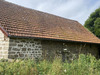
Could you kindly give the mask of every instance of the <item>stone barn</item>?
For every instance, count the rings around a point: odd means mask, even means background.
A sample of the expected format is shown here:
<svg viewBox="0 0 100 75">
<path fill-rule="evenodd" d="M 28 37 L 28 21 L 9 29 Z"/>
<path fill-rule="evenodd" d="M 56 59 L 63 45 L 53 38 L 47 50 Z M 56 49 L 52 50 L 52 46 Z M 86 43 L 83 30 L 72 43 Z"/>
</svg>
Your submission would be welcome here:
<svg viewBox="0 0 100 75">
<path fill-rule="evenodd" d="M 0 59 L 4 58 L 5 59 L 29 58 L 54 58 L 55 56 L 59 56 L 63 58 L 63 60 L 70 58 L 72 58 L 72 56 L 77 55 L 81 53 L 87 54 L 90 53 L 96 57 L 98 57 L 100 54 L 99 48 L 100 44 L 100 40 L 94 35 L 85 28 L 79 23 L 78 22 L 73 20 L 67 19 L 57 16 L 39 11 L 31 9 L 30 9 L 20 6 L 7 2 L 3 0 L 0 0 Z"/>
</svg>

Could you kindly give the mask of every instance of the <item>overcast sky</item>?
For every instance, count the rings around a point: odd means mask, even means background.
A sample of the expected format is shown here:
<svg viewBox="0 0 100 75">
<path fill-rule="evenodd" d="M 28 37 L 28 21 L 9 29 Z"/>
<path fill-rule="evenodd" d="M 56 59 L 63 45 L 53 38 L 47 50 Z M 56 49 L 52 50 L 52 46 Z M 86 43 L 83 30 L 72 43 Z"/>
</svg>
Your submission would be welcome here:
<svg viewBox="0 0 100 75">
<path fill-rule="evenodd" d="M 78 21 L 83 25 L 86 20 L 92 12 L 96 9 L 100 7 L 100 0 L 5 0 L 19 5 L 20 5 L 25 7 L 34 9 L 49 13 L 59 16 L 70 19 L 76 20 Z"/>
</svg>

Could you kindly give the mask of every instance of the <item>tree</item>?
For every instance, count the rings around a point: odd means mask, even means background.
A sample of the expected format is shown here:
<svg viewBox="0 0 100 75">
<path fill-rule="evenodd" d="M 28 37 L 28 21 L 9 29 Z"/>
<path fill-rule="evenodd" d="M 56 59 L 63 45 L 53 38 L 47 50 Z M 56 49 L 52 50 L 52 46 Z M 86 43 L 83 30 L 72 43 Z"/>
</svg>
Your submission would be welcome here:
<svg viewBox="0 0 100 75">
<path fill-rule="evenodd" d="M 94 34 L 98 37 L 100 38 L 100 8 L 99 8 L 94 11 L 96 12 L 93 12 L 90 16 L 85 22 L 84 26 L 88 29 Z"/>
</svg>

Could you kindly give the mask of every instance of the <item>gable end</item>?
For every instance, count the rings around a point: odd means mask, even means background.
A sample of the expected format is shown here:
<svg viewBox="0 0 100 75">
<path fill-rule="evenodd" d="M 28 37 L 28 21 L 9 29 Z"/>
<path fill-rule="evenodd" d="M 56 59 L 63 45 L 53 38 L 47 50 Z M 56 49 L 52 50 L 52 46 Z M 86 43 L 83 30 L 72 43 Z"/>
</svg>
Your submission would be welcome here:
<svg viewBox="0 0 100 75">
<path fill-rule="evenodd" d="M 0 25 L 0 29 L 4 34 L 5 35 L 8 37 L 8 34 Z"/>
</svg>

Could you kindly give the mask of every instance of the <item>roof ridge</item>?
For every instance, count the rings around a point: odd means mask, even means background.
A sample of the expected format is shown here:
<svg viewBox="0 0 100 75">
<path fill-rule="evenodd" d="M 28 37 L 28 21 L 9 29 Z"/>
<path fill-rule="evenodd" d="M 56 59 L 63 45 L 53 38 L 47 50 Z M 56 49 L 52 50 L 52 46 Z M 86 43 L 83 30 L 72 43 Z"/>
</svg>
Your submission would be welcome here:
<svg viewBox="0 0 100 75">
<path fill-rule="evenodd" d="M 6 1 L 4 0 L 0 0 L 1 1 Z"/>
<path fill-rule="evenodd" d="M 6 2 L 20 7 L 25 9 L 32 10 L 33 12 L 33 10 L 38 12 L 41 13 L 54 16 L 57 17 L 68 20 L 72 21 L 77 22 L 77 20 L 74 20 L 62 17 L 48 12 L 38 10 L 30 8 L 20 5 L 10 2 L 3 0 L 0 1 L 5 1 Z"/>
</svg>

